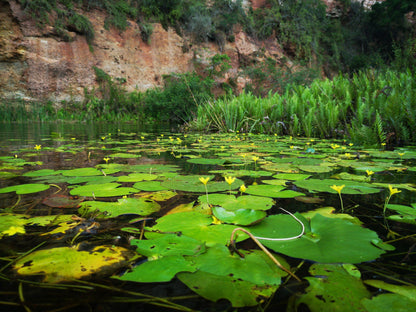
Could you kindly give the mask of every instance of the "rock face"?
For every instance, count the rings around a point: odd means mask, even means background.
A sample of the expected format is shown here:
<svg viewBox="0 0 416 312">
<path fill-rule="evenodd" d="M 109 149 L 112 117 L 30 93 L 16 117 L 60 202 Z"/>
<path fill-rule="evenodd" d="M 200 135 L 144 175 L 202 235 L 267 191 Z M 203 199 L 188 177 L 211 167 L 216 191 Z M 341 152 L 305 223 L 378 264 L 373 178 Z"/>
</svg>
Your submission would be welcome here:
<svg viewBox="0 0 416 312">
<path fill-rule="evenodd" d="M 40 29 L 31 18 L 24 13 L 17 1 L 0 1 L 0 97 L 14 99 L 19 98 L 37 100 L 50 100 L 56 102 L 73 100 L 78 101 L 83 99 L 84 88 L 91 89 L 97 86 L 94 67 L 98 67 L 114 78 L 122 78 L 128 91 L 137 90 L 143 91 L 149 88 L 159 86 L 163 83 L 162 75 L 187 72 L 206 67 L 215 54 L 227 54 L 231 59 L 233 68 L 226 75 L 237 77 L 241 60 L 256 55 L 262 49 L 264 55 L 278 59 L 284 55 L 276 40 L 265 42 L 255 42 L 238 29 L 235 34 L 236 41 L 232 43 L 227 42 L 220 52 L 217 45 L 208 43 L 189 47 L 187 39 L 181 37 L 172 29 L 164 30 L 160 24 L 153 24 L 153 31 L 149 43 L 143 42 L 138 25 L 130 20 L 128 29 L 122 32 L 115 29 L 105 30 L 104 25 L 105 15 L 102 11 L 83 12 L 92 22 L 96 36 L 90 46 L 84 37 L 71 32 L 72 42 L 61 41 L 50 26 Z M 236 79 L 241 88 L 245 84 L 244 79 Z"/>
</svg>

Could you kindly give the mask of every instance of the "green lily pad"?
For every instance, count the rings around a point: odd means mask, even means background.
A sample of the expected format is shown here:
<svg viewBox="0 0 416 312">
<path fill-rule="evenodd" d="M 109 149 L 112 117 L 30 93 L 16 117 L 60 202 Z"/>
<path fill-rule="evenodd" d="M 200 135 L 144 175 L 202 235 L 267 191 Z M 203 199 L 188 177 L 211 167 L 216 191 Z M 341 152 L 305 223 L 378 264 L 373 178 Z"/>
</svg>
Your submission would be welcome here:
<svg viewBox="0 0 416 312">
<path fill-rule="evenodd" d="M 192 175 L 184 176 L 178 175 L 174 177 L 169 178 L 161 183 L 162 186 L 170 189 L 189 192 L 196 192 L 205 193 L 205 185 L 199 180 L 200 176 L 196 176 Z M 219 182 L 210 180 L 207 185 L 208 192 L 218 192 L 230 190 L 230 185 L 224 181 L 219 181 Z M 245 183 L 237 178 L 231 186 L 231 189 L 235 189 L 240 187 L 240 186 Z"/>
<path fill-rule="evenodd" d="M 110 246 L 97 246 L 90 251 L 81 251 L 76 248 L 70 247 L 61 247 L 35 251 L 24 257 L 19 259 L 14 265 L 14 270 L 21 275 L 44 275 L 44 282 L 56 283 L 68 280 L 79 279 L 93 274 L 97 274 L 104 269 L 110 267 L 115 268 L 124 266 L 129 258 L 131 253 L 129 250 L 122 247 Z"/>
<path fill-rule="evenodd" d="M 157 179 L 158 176 L 153 174 L 139 173 L 133 173 L 126 176 L 122 176 L 118 177 L 117 181 L 120 182 L 132 182 L 149 181 Z"/>
<path fill-rule="evenodd" d="M 114 169 L 103 169 L 102 171 L 98 169 L 94 168 L 87 167 L 85 168 L 79 168 L 67 170 L 63 170 L 61 171 L 62 175 L 67 176 L 97 176 L 104 175 L 104 173 L 108 175 L 111 174 L 118 172 L 120 170 Z"/>
<path fill-rule="evenodd" d="M 332 311 L 349 311 L 353 312 L 358 311 L 367 312 L 362 303 L 362 299 L 370 298 L 371 294 L 366 288 L 360 279 L 349 273 L 342 265 L 328 264 L 313 264 L 308 271 L 315 277 L 306 277 L 309 283 L 306 293 L 297 299 L 295 305 L 296 309 L 301 304 L 305 304 L 311 312 Z"/>
<path fill-rule="evenodd" d="M 88 176 L 68 177 L 63 177 L 65 178 L 67 183 L 72 184 L 80 184 L 84 183 L 91 184 L 101 184 L 115 182 L 117 179 L 117 177 L 99 175 L 101 176 Z"/>
<path fill-rule="evenodd" d="M 32 177 L 37 177 L 55 175 L 60 174 L 61 172 L 60 170 L 46 169 L 42 169 L 40 170 L 32 171 L 24 173 L 23 176 Z"/>
<path fill-rule="evenodd" d="M 225 162 L 225 160 L 216 158 L 211 159 L 207 158 L 193 158 L 191 159 L 187 159 L 187 163 L 188 162 L 195 164 L 210 165 L 223 165 Z"/>
<path fill-rule="evenodd" d="M 389 291 L 396 294 L 401 295 L 409 299 L 414 302 L 416 302 L 416 286 L 410 286 L 400 285 L 390 284 L 383 281 L 377 280 L 365 280 L 364 283 L 373 287 Z"/>
<path fill-rule="evenodd" d="M 175 277 L 175 275 L 181 272 L 194 272 L 197 270 L 196 266 L 192 263 L 184 259 L 183 256 L 165 256 L 159 259 L 148 261 L 141 264 L 136 267 L 130 272 L 128 272 L 121 276 L 116 278 L 124 281 L 128 281 L 144 283 L 169 282 Z"/>
<path fill-rule="evenodd" d="M 6 187 L 0 189 L 0 194 L 4 193 L 15 192 L 20 195 L 34 193 L 40 192 L 49 189 L 50 186 L 46 184 L 38 184 L 31 183 L 27 184 L 23 184 Z"/>
<path fill-rule="evenodd" d="M 239 209 L 230 211 L 223 208 L 223 207 L 216 206 L 212 208 L 213 215 L 218 219 L 226 223 L 228 223 L 246 226 L 256 223 L 263 219 L 267 216 L 267 213 L 263 211 L 250 209 Z"/>
<path fill-rule="evenodd" d="M 152 260 L 158 259 L 162 257 L 168 256 L 172 256 L 195 255 L 206 251 L 205 245 L 201 242 L 193 238 L 181 235 L 181 236 L 176 235 L 172 234 L 165 234 L 165 235 L 158 237 L 154 239 L 146 240 L 141 240 L 135 239 L 131 241 L 131 245 L 136 246 L 136 250 L 139 254 L 143 255 Z"/>
<path fill-rule="evenodd" d="M 234 195 L 220 194 L 210 194 L 208 198 L 209 204 L 222 207 L 227 210 L 231 211 L 241 209 L 263 210 L 267 210 L 271 208 L 274 203 L 272 198 L 256 196 L 246 195 L 235 197 Z M 198 198 L 200 202 L 205 203 L 208 201 L 206 195 L 203 195 Z"/>
<path fill-rule="evenodd" d="M 79 209 L 80 213 L 83 214 L 88 212 L 92 212 L 97 210 L 105 213 L 105 217 L 111 218 L 126 214 L 136 214 L 146 216 L 160 210 L 160 205 L 153 200 L 141 198 L 121 198 L 116 202 L 89 201 L 82 203 Z"/>
<path fill-rule="evenodd" d="M 392 312 L 390 311 L 399 312 L 406 312 L 410 311 L 409 308 L 415 305 L 415 301 L 411 300 L 408 298 L 401 295 L 396 294 L 392 294 L 383 294 L 376 296 L 371 299 L 363 299 L 362 304 L 365 308 L 367 312 Z"/>
<path fill-rule="evenodd" d="M 413 216 L 416 217 L 416 204 L 415 203 L 411 204 L 411 206 L 412 207 L 403 205 L 395 204 L 388 204 L 387 207 L 388 209 L 393 210 L 400 213 L 400 214 Z"/>
<path fill-rule="evenodd" d="M 269 197 L 274 198 L 292 198 L 305 195 L 305 194 L 298 192 L 290 190 L 284 190 L 285 186 L 277 185 L 251 185 L 247 188 L 246 193 L 253 195 Z"/>
<path fill-rule="evenodd" d="M 206 243 L 207 246 L 211 246 L 217 244 L 221 244 L 225 245 L 230 239 L 232 231 L 237 227 L 233 225 L 221 224 L 213 224 L 213 220 L 212 216 L 191 211 L 193 212 L 185 212 L 166 215 L 158 219 L 156 224 L 152 228 L 148 228 L 149 232 L 145 234 L 148 239 L 156 238 L 159 232 L 181 233 L 184 235 Z M 248 235 L 239 235 L 238 238 L 239 241 L 246 239 Z M 152 231 L 157 231 L 154 233 L 150 233 Z"/>
<path fill-rule="evenodd" d="M 300 215 L 296 215 L 302 222 L 305 226 L 305 233 L 302 237 L 292 240 L 282 241 L 260 240 L 264 245 L 277 252 L 285 254 L 292 257 L 311 260 L 323 263 L 357 263 L 374 260 L 386 251 L 375 246 L 380 240 L 375 232 L 352 223 L 344 219 L 324 217 L 318 213 L 311 217 L 309 222 Z M 270 216 L 257 225 L 250 227 L 250 231 L 256 236 L 272 238 L 292 237 L 300 233 L 300 224 L 289 215 L 276 215 Z"/>
<path fill-rule="evenodd" d="M 368 183 L 358 182 L 346 180 L 326 179 L 322 180 L 318 179 L 309 179 L 307 180 L 297 181 L 293 182 L 296 186 L 302 188 L 306 189 L 311 192 L 324 192 L 333 193 L 337 194 L 337 192 L 330 187 L 333 185 L 346 185 L 342 190 L 342 194 L 369 194 L 378 193 L 382 191 L 378 188 L 374 187 L 372 184 Z"/>
<path fill-rule="evenodd" d="M 139 190 L 146 191 L 161 191 L 166 190 L 168 189 L 162 186 L 160 181 L 141 181 L 143 182 L 138 182 L 133 185 L 133 187 Z"/>
<path fill-rule="evenodd" d="M 279 180 L 287 180 L 291 181 L 304 180 L 310 177 L 312 175 L 307 174 L 293 173 L 280 173 L 272 176 L 275 178 Z"/>
<path fill-rule="evenodd" d="M 224 246 L 217 245 L 208 249 L 206 253 L 202 254 L 197 257 L 185 257 L 194 261 L 199 270 L 194 273 L 179 273 L 177 277 L 191 289 L 203 297 L 210 300 L 215 301 L 222 299 L 226 299 L 230 301 L 233 307 L 240 307 L 257 305 L 260 298 L 267 298 L 271 296 L 281 283 L 281 277 L 286 276 L 287 273 L 281 270 L 261 251 L 243 251 L 244 259 L 236 254 L 231 255 L 228 249 Z M 288 264 L 280 258 L 284 266 Z M 218 265 L 218 259 L 221 259 L 221 265 Z"/>
<path fill-rule="evenodd" d="M 118 183 L 104 183 L 102 184 L 89 184 L 82 186 L 77 187 L 71 190 L 70 193 L 72 195 L 84 196 L 93 197 L 108 197 L 128 195 L 137 191 L 136 189 L 129 187 L 118 187 L 121 185 Z"/>
</svg>

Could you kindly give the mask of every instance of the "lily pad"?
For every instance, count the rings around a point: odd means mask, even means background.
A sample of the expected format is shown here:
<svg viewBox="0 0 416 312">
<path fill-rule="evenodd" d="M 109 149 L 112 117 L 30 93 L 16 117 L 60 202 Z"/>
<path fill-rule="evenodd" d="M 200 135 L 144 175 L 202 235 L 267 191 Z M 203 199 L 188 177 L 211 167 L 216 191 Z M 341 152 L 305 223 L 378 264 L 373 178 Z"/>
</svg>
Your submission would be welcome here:
<svg viewBox="0 0 416 312">
<path fill-rule="evenodd" d="M 353 312 L 358 311 L 367 312 L 361 301 L 366 298 L 370 298 L 371 294 L 366 288 L 360 279 L 349 273 L 342 265 L 326 264 L 313 264 L 308 271 L 315 277 L 306 277 L 309 283 L 306 293 L 296 300 L 295 306 L 297 307 L 301 304 L 305 304 L 311 312 L 316 312 L 349 311 Z"/>
<path fill-rule="evenodd" d="M 31 183 L 29 184 L 23 184 L 11 186 L 3 188 L 0 189 L 0 194 L 3 193 L 15 192 L 20 195 L 34 193 L 40 192 L 49 189 L 50 186 L 46 184 L 37 184 Z"/>
<path fill-rule="evenodd" d="M 277 185 L 251 185 L 247 188 L 246 193 L 253 195 L 269 197 L 274 198 L 293 198 L 295 197 L 304 195 L 303 193 L 290 190 L 284 190 L 285 186 Z"/>
<path fill-rule="evenodd" d="M 250 209 L 239 209 L 230 211 L 225 209 L 217 206 L 212 208 L 212 212 L 216 218 L 226 223 L 228 223 L 246 226 L 256 223 L 263 219 L 267 216 L 267 213 L 263 211 Z"/>
<path fill-rule="evenodd" d="M 302 222 L 305 226 L 305 234 L 301 237 L 296 239 L 284 241 L 261 240 L 262 243 L 269 248 L 292 257 L 311 260 L 323 263 L 359 263 L 376 259 L 386 251 L 375 246 L 381 242 L 376 233 L 360 226 L 343 219 L 325 217 L 317 213 L 311 217 L 309 222 L 300 215 L 296 215 Z M 300 224 L 289 215 L 276 215 L 270 216 L 257 225 L 250 227 L 250 231 L 256 236 L 272 238 L 292 237 L 299 234 L 300 230 Z"/>
<path fill-rule="evenodd" d="M 62 175 L 67 176 L 98 176 L 108 174 L 112 174 L 117 172 L 120 170 L 114 169 L 106 169 L 100 170 L 95 168 L 87 167 L 85 168 L 79 168 L 67 170 L 63 170 L 61 171 Z"/>
<path fill-rule="evenodd" d="M 139 173 L 133 173 L 126 176 L 122 176 L 118 177 L 118 182 L 132 182 L 149 181 L 157 179 L 158 176 L 153 174 Z"/>
<path fill-rule="evenodd" d="M 153 200 L 137 197 L 139 198 L 121 198 L 116 202 L 91 201 L 83 202 L 79 210 L 81 214 L 97 210 L 105 213 L 105 216 L 109 218 L 112 217 L 116 217 L 120 215 L 129 214 L 136 214 L 146 216 L 160 210 L 160 205 Z"/>
<path fill-rule="evenodd" d="M 333 193 L 337 194 L 338 193 L 329 186 L 336 185 L 346 185 L 342 190 L 342 194 L 372 194 L 382 192 L 379 188 L 374 187 L 372 184 L 368 183 L 352 181 L 347 180 L 325 179 L 322 180 L 318 179 L 310 179 L 306 180 L 298 181 L 293 182 L 297 187 L 306 189 L 311 192 L 324 192 Z"/>
<path fill-rule="evenodd" d="M 24 257 L 19 259 L 14 265 L 14 270 L 21 275 L 44 275 L 44 282 L 56 283 L 68 280 L 78 279 L 99 273 L 105 269 L 110 267 L 114 270 L 115 268 L 124 266 L 129 258 L 131 253 L 129 250 L 122 247 L 110 246 L 96 246 L 90 251 L 82 251 L 75 247 L 61 247 L 35 251 Z"/>
<path fill-rule="evenodd" d="M 241 209 L 263 210 L 267 210 L 272 207 L 274 203 L 272 198 L 256 196 L 246 195 L 235 197 L 234 195 L 220 194 L 210 194 L 208 198 L 210 205 L 220 206 L 227 210 L 231 211 Z M 206 195 L 203 195 L 198 198 L 202 203 L 206 203 L 207 199 Z"/>
<path fill-rule="evenodd" d="M 230 301 L 233 307 L 240 307 L 257 305 L 260 298 L 269 298 L 276 290 L 281 282 L 281 277 L 286 276 L 287 273 L 279 269 L 265 254 L 260 251 L 243 251 L 244 259 L 236 254 L 231 255 L 228 249 L 224 246 L 217 245 L 208 249 L 206 253 L 202 254 L 197 257 L 185 257 L 193 260 L 198 268 L 196 273 L 179 273 L 177 277 L 191 289 L 200 295 L 210 300 L 215 301 L 222 299 L 226 299 Z M 218 259 L 221 259 L 221 265 L 218 265 Z M 282 260 L 283 265 L 287 266 L 286 262 Z"/>
<path fill-rule="evenodd" d="M 199 180 L 200 176 L 188 175 L 189 176 L 178 175 L 174 177 L 169 178 L 161 183 L 162 186 L 170 189 L 182 191 L 192 192 L 196 192 L 205 193 L 205 185 Z M 207 183 L 208 192 L 217 192 L 226 191 L 230 189 L 230 185 L 224 181 L 212 181 L 212 180 Z M 231 186 L 232 190 L 233 189 L 239 188 L 244 182 L 238 179 L 237 178 Z"/>
<path fill-rule="evenodd" d="M 129 187 L 118 187 L 121 185 L 118 183 L 104 183 L 102 184 L 89 184 L 82 186 L 77 187 L 71 190 L 70 193 L 72 195 L 84 196 L 93 197 L 108 197 L 128 195 L 137 191 L 136 189 Z"/>
<path fill-rule="evenodd" d="M 141 181 L 143 182 L 138 182 L 133 185 L 133 187 L 139 190 L 151 192 L 149 191 L 160 191 L 167 190 L 167 188 L 162 186 L 160 181 Z"/>
<path fill-rule="evenodd" d="M 150 239 L 155 238 L 161 232 L 180 233 L 184 235 L 206 243 L 207 246 L 211 246 L 217 244 L 221 244 L 225 245 L 230 239 L 232 231 L 237 227 L 233 225 L 221 224 L 213 224 L 213 220 L 212 216 L 192 211 L 166 215 L 158 219 L 156 225 L 147 229 L 150 231 L 146 233 L 146 237 Z M 240 241 L 246 239 L 248 235 L 239 235 L 238 240 Z M 153 230 L 156 233 L 152 233 Z"/>
</svg>

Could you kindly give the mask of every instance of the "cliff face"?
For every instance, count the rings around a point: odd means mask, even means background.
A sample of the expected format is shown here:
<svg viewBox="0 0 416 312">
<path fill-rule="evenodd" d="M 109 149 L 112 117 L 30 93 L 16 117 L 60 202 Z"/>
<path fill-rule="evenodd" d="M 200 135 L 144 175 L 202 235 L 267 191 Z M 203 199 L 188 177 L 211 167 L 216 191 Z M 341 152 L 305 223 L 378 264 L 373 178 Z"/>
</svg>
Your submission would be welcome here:
<svg viewBox="0 0 416 312">
<path fill-rule="evenodd" d="M 17 1 L 0 0 L 0 98 L 12 99 L 21 98 L 29 100 L 51 100 L 55 102 L 74 100 L 83 100 L 84 88 L 91 89 L 97 86 L 93 67 L 96 66 L 115 78 L 122 78 L 128 91 L 137 90 L 143 91 L 149 88 L 160 86 L 163 82 L 162 75 L 204 69 L 215 54 L 227 54 L 231 59 L 232 69 L 228 71 L 227 75 L 234 78 L 240 90 L 247 81 L 240 73 L 240 64 L 261 57 L 271 57 L 278 62 L 285 54 L 275 39 L 259 42 L 249 38 L 243 31 L 235 30 L 235 42 L 226 42 L 221 52 L 217 45 L 208 43 L 199 45 L 189 44 L 190 40 L 181 37 L 172 29 L 164 30 L 160 24 L 153 24 L 153 32 L 148 44 L 141 39 L 139 26 L 130 20 L 128 29 L 122 32 L 115 29 L 106 30 L 104 27 L 105 13 L 100 11 L 82 12 L 93 23 L 95 37 L 90 46 L 84 37 L 75 33 L 68 33 L 72 39 L 69 43 L 59 38 L 52 27 L 39 28 L 31 17 L 24 13 Z M 251 5 L 254 9 L 267 5 L 265 0 L 244 1 L 246 6 Z M 335 0 L 325 0 L 329 13 L 339 5 Z M 292 64 L 286 61 L 286 66 Z"/>
<path fill-rule="evenodd" d="M 39 29 L 32 18 L 24 13 L 17 1 L 0 1 L 0 97 L 13 99 L 18 98 L 37 100 L 50 100 L 55 101 L 82 100 L 85 88 L 90 89 L 96 87 L 95 74 L 92 67 L 96 66 L 115 78 L 123 78 L 127 90 L 131 91 L 135 89 L 142 91 L 163 84 L 162 74 L 181 73 L 203 68 L 209 64 L 210 58 L 216 54 L 227 54 L 231 59 L 233 68 L 229 71 L 229 75 L 237 76 L 241 60 L 254 55 L 262 48 L 266 56 L 278 59 L 284 55 L 275 39 L 268 42 L 255 42 L 240 31 L 235 32 L 235 42 L 225 44 L 221 52 L 215 44 L 188 45 L 185 39 L 176 34 L 172 29 L 166 30 L 159 24 L 153 24 L 153 31 L 149 44 L 142 41 L 138 25 L 130 20 L 128 29 L 122 32 L 115 29 L 105 30 L 104 25 L 105 15 L 102 11 L 83 12 L 92 22 L 96 36 L 90 46 L 84 37 L 71 32 L 72 42 L 64 42 L 55 34 L 53 29 L 47 27 Z M 240 78 L 236 81 L 242 87 L 245 81 Z"/>
</svg>

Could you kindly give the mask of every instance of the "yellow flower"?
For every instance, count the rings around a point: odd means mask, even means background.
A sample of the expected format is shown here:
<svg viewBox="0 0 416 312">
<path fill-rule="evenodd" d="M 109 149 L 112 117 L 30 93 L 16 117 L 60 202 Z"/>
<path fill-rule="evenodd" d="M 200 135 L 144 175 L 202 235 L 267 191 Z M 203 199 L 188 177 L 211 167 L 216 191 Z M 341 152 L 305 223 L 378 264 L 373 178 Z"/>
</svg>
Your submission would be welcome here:
<svg viewBox="0 0 416 312">
<path fill-rule="evenodd" d="M 370 170 L 366 170 L 367 175 L 370 176 L 374 174 L 374 172 Z"/>
<path fill-rule="evenodd" d="M 241 185 L 239 189 L 241 193 L 247 192 L 246 191 L 247 189 L 245 185 L 243 185 L 245 184 Z"/>
<path fill-rule="evenodd" d="M 396 188 L 394 188 L 390 185 L 388 185 L 389 190 L 390 194 L 390 196 L 391 196 L 397 193 L 398 193 L 402 192 Z"/>
<path fill-rule="evenodd" d="M 295 147 L 292 145 L 291 144 L 290 149 L 293 149 Z"/>
<path fill-rule="evenodd" d="M 36 150 L 40 150 L 41 149 L 41 145 L 35 145 L 34 149 Z"/>
<path fill-rule="evenodd" d="M 106 157 L 104 158 L 103 158 L 106 163 L 107 164 L 108 164 L 108 160 L 109 162 L 110 158 Z"/>
<path fill-rule="evenodd" d="M 205 185 L 207 185 L 207 184 L 210 179 L 209 177 L 203 178 L 205 177 L 199 177 L 199 181 Z"/>
<path fill-rule="evenodd" d="M 107 137 L 103 136 L 102 135 L 101 140 L 105 140 L 106 138 Z"/>
<path fill-rule="evenodd" d="M 350 155 L 352 154 L 348 153 L 343 154 L 345 155 L 345 157 L 349 158 L 352 156 Z"/>
<path fill-rule="evenodd" d="M 2 232 L 3 234 L 11 236 L 16 234 L 20 233 L 24 234 L 25 232 L 25 231 L 24 227 L 20 226 L 11 226 L 9 229 Z"/>
<path fill-rule="evenodd" d="M 404 152 L 402 153 L 399 152 L 398 154 L 401 158 L 405 153 Z"/>
<path fill-rule="evenodd" d="M 336 186 L 338 185 L 333 185 L 329 187 L 334 190 L 339 194 L 340 194 L 342 190 L 345 186 L 346 185 Z"/>
<path fill-rule="evenodd" d="M 350 147 L 354 145 L 353 143 L 349 143 L 349 145 Z"/>
<path fill-rule="evenodd" d="M 257 160 L 259 160 L 259 157 L 255 156 L 253 156 L 252 159 L 255 163 Z"/>
<path fill-rule="evenodd" d="M 234 182 L 236 178 L 234 177 L 228 176 L 230 177 L 225 177 L 225 180 L 230 186 L 233 182 L 234 184 Z"/>
</svg>

